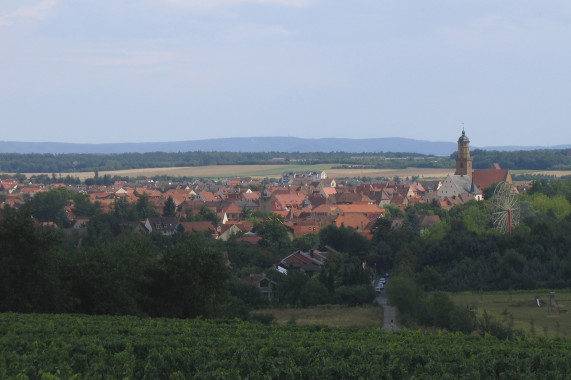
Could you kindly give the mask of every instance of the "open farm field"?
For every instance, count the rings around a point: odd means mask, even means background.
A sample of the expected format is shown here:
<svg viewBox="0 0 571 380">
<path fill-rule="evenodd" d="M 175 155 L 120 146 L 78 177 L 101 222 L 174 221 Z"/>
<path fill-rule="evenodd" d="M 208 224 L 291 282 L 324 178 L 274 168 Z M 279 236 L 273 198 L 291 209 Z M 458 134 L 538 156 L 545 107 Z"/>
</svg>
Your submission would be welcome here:
<svg viewBox="0 0 571 380">
<path fill-rule="evenodd" d="M 411 167 L 403 169 L 331 169 L 326 171 L 328 177 L 337 178 L 346 178 L 363 177 L 365 176 L 373 178 L 383 177 L 388 178 L 400 177 L 401 178 L 412 177 L 416 176 L 422 179 L 443 179 L 449 174 L 453 174 L 455 169 L 451 168 L 416 168 Z"/>
<path fill-rule="evenodd" d="M 549 290 L 533 290 L 531 291 L 493 292 L 472 293 L 468 292 L 450 294 L 454 302 L 458 305 L 468 305 L 476 307 L 479 317 L 483 315 L 484 309 L 490 315 L 509 324 L 513 314 L 513 327 L 530 333 L 533 325 L 534 334 L 552 338 L 558 335 L 566 337 L 571 337 L 571 311 L 561 312 L 549 307 Z M 555 299 L 560 309 L 565 310 L 571 309 L 571 290 L 556 290 Z M 538 307 L 535 300 L 536 295 L 542 302 L 542 306 Z"/>
<path fill-rule="evenodd" d="M 266 178 L 280 178 L 282 173 L 286 171 L 315 171 L 324 170 L 329 178 L 356 178 L 360 177 L 381 178 L 387 178 L 391 179 L 395 177 L 406 178 L 417 177 L 424 180 L 441 179 L 454 172 L 454 168 L 416 168 L 412 167 L 401 169 L 374 169 L 352 168 L 332 169 L 337 164 L 319 164 L 315 165 L 223 165 L 179 167 L 148 168 L 111 171 L 100 171 L 99 175 L 124 176 L 135 178 L 139 176 L 144 177 L 164 176 L 177 177 L 210 178 L 249 177 L 261 179 Z M 525 170 L 514 170 L 511 174 L 525 174 L 548 175 L 559 177 L 571 175 L 571 171 L 547 171 Z M 68 174 L 83 180 L 94 177 L 94 172 L 76 172 L 74 173 L 62 173 L 63 177 Z M 24 173 L 28 178 L 34 175 L 43 174 L 52 175 L 52 173 Z"/>
<path fill-rule="evenodd" d="M 525 378 L 566 379 L 571 371 L 569 356 L 571 341 L 530 338 L 516 341 L 503 341 L 491 336 L 482 338 L 458 334 L 426 334 L 422 331 L 406 330 L 399 334 L 385 332 L 380 328 L 333 328 L 318 326 L 265 325 L 234 320 L 228 321 L 169 319 L 157 319 L 134 317 L 2 313 L 0 317 L 0 379 L 69 379 L 73 378 L 108 379 L 183 379 L 187 378 L 214 379 L 406 379 L 410 378 L 445 379 L 518 379 Z"/>
<path fill-rule="evenodd" d="M 511 171 L 512 175 L 515 174 L 521 175 L 522 174 L 540 175 L 553 176 L 560 178 L 561 177 L 571 175 L 571 170 L 515 170 Z"/>
<path fill-rule="evenodd" d="M 324 170 L 329 178 L 346 178 L 366 177 L 376 178 L 380 177 L 389 178 L 399 177 L 403 178 L 417 176 L 423 179 L 440 179 L 454 173 L 454 169 L 413 168 L 397 169 L 331 169 L 332 164 L 322 164 L 318 165 L 231 165 L 157 168 L 123 170 L 113 171 L 101 171 L 98 175 L 125 176 L 135 178 L 139 176 L 149 177 L 160 176 L 206 178 L 246 177 L 259 178 L 280 178 L 283 171 L 307 171 Z M 94 177 L 94 172 L 77 172 L 75 173 L 65 173 L 83 180 Z M 52 173 L 22 173 L 29 177 L 39 174 L 46 174 L 51 176 Z"/>
<path fill-rule="evenodd" d="M 272 314 L 275 318 L 277 324 L 282 325 L 294 322 L 297 325 L 322 325 L 330 327 L 348 327 L 352 328 L 375 327 L 381 327 L 383 320 L 383 309 L 377 306 L 363 307 L 345 307 L 338 305 L 324 305 L 316 307 L 295 309 L 274 309 L 260 310 L 259 313 L 266 314 Z"/>
</svg>

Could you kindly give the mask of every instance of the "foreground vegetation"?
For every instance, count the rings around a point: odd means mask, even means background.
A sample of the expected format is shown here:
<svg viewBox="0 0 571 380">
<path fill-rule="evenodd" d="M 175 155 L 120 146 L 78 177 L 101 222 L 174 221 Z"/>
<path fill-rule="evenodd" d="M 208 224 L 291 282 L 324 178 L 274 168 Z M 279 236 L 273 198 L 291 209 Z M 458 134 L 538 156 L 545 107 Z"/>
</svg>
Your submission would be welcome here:
<svg viewBox="0 0 571 380">
<path fill-rule="evenodd" d="M 360 329 L 263 325 L 237 321 L 206 321 L 201 319 L 187 320 L 99 316 L 18 314 L 0 314 L 0 378 L 131 378 L 174 379 L 193 378 L 258 379 L 279 378 L 312 379 L 366 378 L 373 379 L 406 378 L 463 378 L 484 379 L 507 378 L 534 378 L 565 379 L 571 371 L 569 358 L 570 342 L 566 340 L 524 339 L 516 341 L 502 341 L 490 336 L 483 337 L 449 334 L 428 335 L 421 332 L 406 331 L 401 334 L 383 333 L 380 328 Z"/>
</svg>

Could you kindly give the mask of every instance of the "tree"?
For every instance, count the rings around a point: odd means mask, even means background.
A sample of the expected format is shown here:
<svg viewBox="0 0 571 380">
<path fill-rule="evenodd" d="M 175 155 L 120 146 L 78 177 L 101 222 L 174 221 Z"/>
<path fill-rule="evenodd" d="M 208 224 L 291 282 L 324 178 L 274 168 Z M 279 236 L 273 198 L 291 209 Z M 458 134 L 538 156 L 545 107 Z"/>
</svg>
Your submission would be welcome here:
<svg viewBox="0 0 571 380">
<path fill-rule="evenodd" d="M 370 242 L 363 236 L 353 229 L 342 226 L 338 227 L 334 225 L 330 225 L 320 230 L 319 235 L 320 241 L 322 245 L 328 245 L 339 251 L 347 253 L 352 256 L 356 256 L 362 259 L 366 258 L 371 246 Z"/>
<path fill-rule="evenodd" d="M 58 248 L 62 238 L 58 230 L 52 228 L 40 229 L 35 226 L 29 210 L 18 210 L 6 208 L 0 213 L 0 312 L 10 311 L 19 312 L 60 312 L 66 310 L 68 301 L 59 281 L 61 253 Z"/>
<path fill-rule="evenodd" d="M 138 219 L 147 219 L 145 218 L 160 216 L 154 205 L 150 202 L 148 193 L 142 192 L 144 193 L 140 194 L 136 203 L 136 210 Z"/>
<path fill-rule="evenodd" d="M 211 221 L 217 227 L 220 223 L 220 219 L 214 210 L 211 209 L 205 205 L 202 205 L 198 213 L 193 213 L 192 210 L 187 210 L 185 220 L 188 221 Z"/>
<path fill-rule="evenodd" d="M 41 222 L 53 222 L 61 227 L 63 226 L 68 227 L 71 222 L 67 219 L 64 207 L 69 204 L 72 197 L 72 193 L 65 188 L 61 187 L 45 192 L 41 192 L 35 195 L 27 204 L 30 208 L 32 215 Z"/>
<path fill-rule="evenodd" d="M 388 300 L 391 305 L 396 306 L 401 314 L 408 314 L 409 316 L 413 316 L 415 311 L 417 298 L 419 293 L 417 285 L 413 279 L 407 276 L 401 275 L 396 275 L 389 283 L 386 290 Z"/>
<path fill-rule="evenodd" d="M 451 313 L 454 309 L 454 303 L 446 293 L 440 292 L 435 292 L 430 294 L 427 304 L 427 309 L 432 321 L 432 325 L 442 328 L 450 329 L 450 319 Z"/>
<path fill-rule="evenodd" d="M 222 254 L 215 246 L 215 242 L 200 234 L 192 234 L 172 248 L 167 249 L 157 261 L 157 265 L 149 274 L 151 280 L 148 289 L 150 299 L 146 311 L 152 316 L 160 316 L 180 318 L 190 318 L 199 316 L 213 317 L 217 315 L 218 306 L 224 302 L 228 294 L 226 283 L 230 276 L 229 270 L 225 266 Z"/>
<path fill-rule="evenodd" d="M 120 240 L 109 240 L 103 243 L 99 243 L 92 247 L 84 247 L 71 257 L 69 267 L 66 273 L 65 280 L 71 284 L 72 294 L 77 301 L 76 312 L 91 314 L 103 314 L 126 315 L 141 314 L 146 298 L 144 290 L 148 280 L 146 274 L 152 264 L 153 248 L 149 240 L 139 234 Z"/>
<path fill-rule="evenodd" d="M 307 234 L 300 237 L 294 238 L 292 242 L 292 247 L 304 251 L 308 251 L 314 247 L 318 242 L 319 244 L 319 236 L 316 234 Z"/>
<path fill-rule="evenodd" d="M 136 209 L 136 205 L 129 202 L 126 198 L 122 197 L 116 197 L 114 203 L 113 213 L 117 218 L 118 220 L 123 221 L 134 221 L 139 220 L 138 213 Z"/>
<path fill-rule="evenodd" d="M 298 270 L 289 270 L 287 275 L 281 275 L 279 279 L 278 286 L 280 297 L 280 302 L 287 305 L 294 307 L 302 306 L 302 302 L 301 297 L 304 290 L 305 286 L 309 279 L 306 275 Z"/>
<path fill-rule="evenodd" d="M 173 197 L 169 196 L 165 202 L 165 204 L 163 208 L 163 216 L 168 217 L 172 217 L 176 216 L 176 208 Z"/>
<path fill-rule="evenodd" d="M 269 245 L 279 250 L 285 247 L 289 247 L 291 241 L 289 236 L 287 227 L 285 227 L 280 219 L 275 217 L 270 217 L 265 220 L 255 224 L 253 230 L 261 237 L 269 243 Z"/>
</svg>

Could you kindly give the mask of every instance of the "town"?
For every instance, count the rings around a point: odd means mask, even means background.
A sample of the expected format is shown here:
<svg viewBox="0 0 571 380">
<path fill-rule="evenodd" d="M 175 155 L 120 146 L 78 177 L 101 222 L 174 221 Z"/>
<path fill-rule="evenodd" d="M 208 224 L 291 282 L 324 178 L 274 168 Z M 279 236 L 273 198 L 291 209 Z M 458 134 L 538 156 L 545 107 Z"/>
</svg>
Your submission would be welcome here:
<svg viewBox="0 0 571 380">
<path fill-rule="evenodd" d="M 473 200 L 483 200 L 484 190 L 499 182 L 513 183 L 509 170 L 502 169 L 496 164 L 490 169 L 472 170 L 469 141 L 463 130 L 458 142 L 458 153 L 455 173 L 439 180 L 388 181 L 372 183 L 364 183 L 354 186 L 339 183 L 333 178 L 328 178 L 325 171 L 284 172 L 279 183 L 251 179 L 235 178 L 186 182 L 142 180 L 128 181 L 116 181 L 111 185 L 80 184 L 53 183 L 46 185 L 13 178 L 6 178 L 0 181 L 0 194 L 3 200 L 0 206 L 19 207 L 39 193 L 61 188 L 87 195 L 90 202 L 97 204 L 104 213 L 112 212 L 118 202 L 137 203 L 142 196 L 158 211 L 135 224 L 126 220 L 121 224 L 125 228 L 133 228 L 145 233 L 156 231 L 166 235 L 173 235 L 178 230 L 210 233 L 214 238 L 226 240 L 234 234 L 248 234 L 242 238 L 254 242 L 258 239 L 250 233 L 254 223 L 247 221 L 249 216 L 256 213 L 279 215 L 292 238 L 317 233 L 328 224 L 351 228 L 370 239 L 377 220 L 385 215 L 385 207 L 396 207 L 402 210 L 417 203 L 435 204 L 446 210 Z M 72 199 L 65 207 L 66 226 L 81 232 L 90 220 L 87 216 L 77 215 Z M 437 216 L 419 215 L 421 232 L 439 220 Z M 186 221 L 206 209 L 217 216 L 216 220 Z M 517 193 L 525 191 L 529 184 L 516 184 L 513 189 Z M 395 220 L 393 227 L 397 229 L 402 220 Z M 46 224 L 54 221 L 37 221 Z"/>
</svg>

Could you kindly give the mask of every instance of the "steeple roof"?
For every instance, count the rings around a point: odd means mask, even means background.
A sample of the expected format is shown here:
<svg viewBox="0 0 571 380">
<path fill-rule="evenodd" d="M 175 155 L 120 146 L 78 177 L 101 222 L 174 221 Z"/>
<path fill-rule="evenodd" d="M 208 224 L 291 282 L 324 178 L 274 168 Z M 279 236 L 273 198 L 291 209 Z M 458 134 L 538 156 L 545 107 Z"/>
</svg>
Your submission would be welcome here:
<svg viewBox="0 0 571 380">
<path fill-rule="evenodd" d="M 462 131 L 462 134 L 458 140 L 458 142 L 470 142 L 468 138 L 465 134 L 464 128 Z"/>
</svg>

